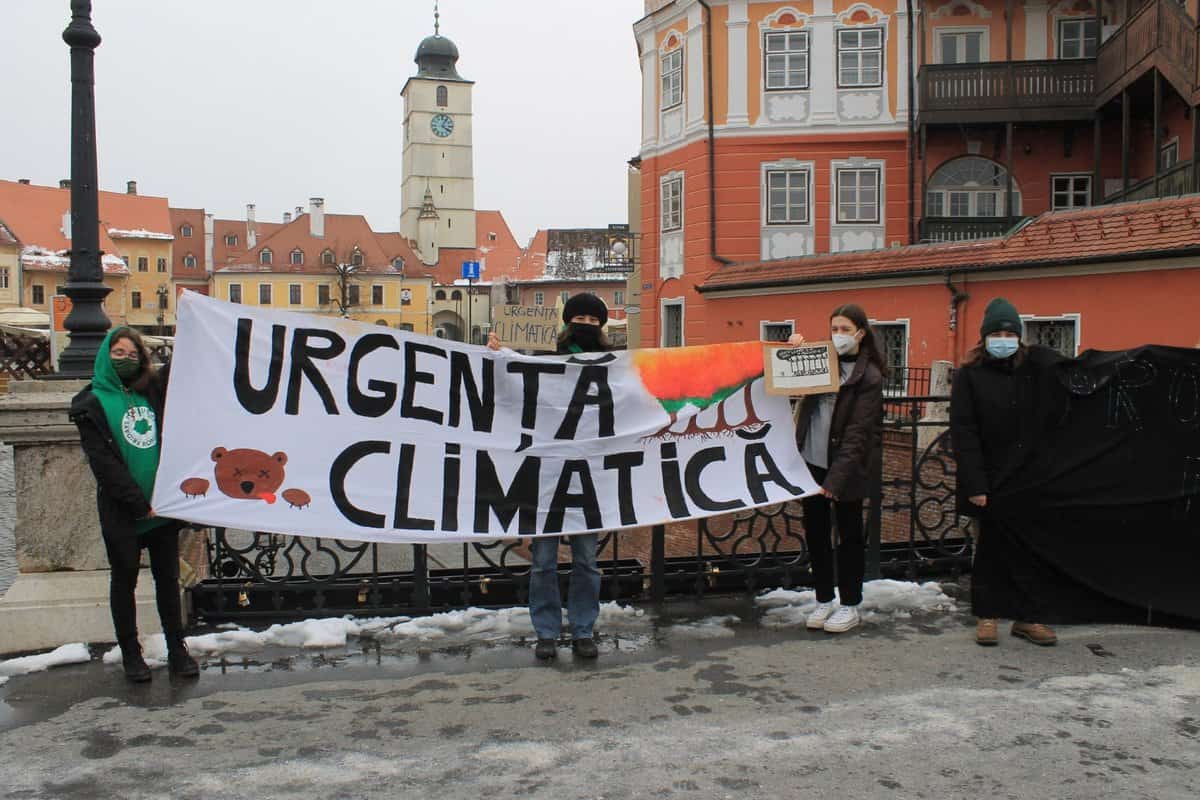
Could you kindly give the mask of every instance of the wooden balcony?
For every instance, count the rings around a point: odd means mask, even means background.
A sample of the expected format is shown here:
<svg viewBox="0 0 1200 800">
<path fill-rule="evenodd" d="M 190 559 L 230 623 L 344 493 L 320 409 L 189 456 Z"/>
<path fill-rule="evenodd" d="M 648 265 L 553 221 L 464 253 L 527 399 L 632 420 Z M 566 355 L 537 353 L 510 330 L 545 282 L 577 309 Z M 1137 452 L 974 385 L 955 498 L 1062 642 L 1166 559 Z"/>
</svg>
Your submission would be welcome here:
<svg viewBox="0 0 1200 800">
<path fill-rule="evenodd" d="M 1096 69 L 1095 59 L 997 62 L 976 64 L 924 65 L 919 70 L 919 123 L 926 124 L 1025 122 L 1083 120 L 1092 119 Z"/>
<path fill-rule="evenodd" d="M 923 217 L 920 223 L 919 236 L 921 243 L 968 241 L 1001 237 L 1026 219 L 1026 217 Z"/>
<path fill-rule="evenodd" d="M 1142 0 L 1129 19 L 1100 46 L 1097 59 L 1095 104 L 1097 108 L 1107 103 L 1151 69 L 1157 69 L 1183 98 L 1191 100 L 1196 90 L 1200 65 L 1197 61 L 1198 33 L 1195 20 L 1174 0 Z"/>
</svg>

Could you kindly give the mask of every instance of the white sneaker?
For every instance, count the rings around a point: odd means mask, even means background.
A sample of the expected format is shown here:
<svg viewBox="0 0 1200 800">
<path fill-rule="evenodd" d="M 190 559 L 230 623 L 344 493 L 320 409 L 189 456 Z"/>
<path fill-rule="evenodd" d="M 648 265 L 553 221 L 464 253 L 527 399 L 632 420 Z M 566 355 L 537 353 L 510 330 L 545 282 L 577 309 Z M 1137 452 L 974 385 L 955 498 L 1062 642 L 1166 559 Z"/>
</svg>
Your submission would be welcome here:
<svg viewBox="0 0 1200 800">
<path fill-rule="evenodd" d="M 840 606 L 824 623 L 823 628 L 825 632 L 834 633 L 843 633 L 861 625 L 861 618 L 857 606 Z"/>
<path fill-rule="evenodd" d="M 819 603 L 815 609 L 807 618 L 807 628 L 813 630 L 822 630 L 826 622 L 834 613 L 835 607 L 833 602 L 827 602 L 825 603 Z"/>
</svg>

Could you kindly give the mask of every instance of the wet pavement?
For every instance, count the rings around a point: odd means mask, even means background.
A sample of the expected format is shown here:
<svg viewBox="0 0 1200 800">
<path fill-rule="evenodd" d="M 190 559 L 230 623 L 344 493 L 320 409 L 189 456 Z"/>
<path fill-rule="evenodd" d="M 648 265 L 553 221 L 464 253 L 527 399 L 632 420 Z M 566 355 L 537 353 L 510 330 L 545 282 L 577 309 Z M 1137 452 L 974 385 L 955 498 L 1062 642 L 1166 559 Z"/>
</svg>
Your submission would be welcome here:
<svg viewBox="0 0 1200 800">
<path fill-rule="evenodd" d="M 1086 626 L 1061 628 L 1059 646 L 1045 649 L 1006 636 L 1000 647 L 985 649 L 971 643 L 971 620 L 961 612 L 922 612 L 837 636 L 761 626 L 750 603 L 733 600 L 670 604 L 663 612 L 615 622 L 603 633 L 599 662 L 576 662 L 565 648 L 551 665 L 535 664 L 527 641 L 502 637 L 488 641 L 388 642 L 352 639 L 349 646 L 313 652 L 274 648 L 248 655 L 209 659 L 198 682 L 178 683 L 159 669 L 148 687 L 128 687 L 116 667 L 94 662 L 13 678 L 0 688 L 0 798 L 352 798 L 520 796 L 538 798 L 783 798 L 830 795 L 859 797 L 1192 798 L 1200 791 L 1200 631 Z M 726 627 L 711 622 L 720 614 L 745 620 Z"/>
</svg>

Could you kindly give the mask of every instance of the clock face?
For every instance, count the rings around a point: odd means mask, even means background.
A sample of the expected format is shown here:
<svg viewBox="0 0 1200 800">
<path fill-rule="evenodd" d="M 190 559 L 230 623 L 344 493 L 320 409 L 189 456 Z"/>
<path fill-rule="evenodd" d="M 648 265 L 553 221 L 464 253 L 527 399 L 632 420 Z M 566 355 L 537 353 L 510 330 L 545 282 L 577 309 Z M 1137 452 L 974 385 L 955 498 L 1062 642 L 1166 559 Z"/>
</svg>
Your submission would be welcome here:
<svg viewBox="0 0 1200 800">
<path fill-rule="evenodd" d="M 453 119 L 450 116 L 440 113 L 432 117 L 431 122 L 431 129 L 435 135 L 443 138 L 450 136 L 453 131 L 454 125 Z"/>
</svg>

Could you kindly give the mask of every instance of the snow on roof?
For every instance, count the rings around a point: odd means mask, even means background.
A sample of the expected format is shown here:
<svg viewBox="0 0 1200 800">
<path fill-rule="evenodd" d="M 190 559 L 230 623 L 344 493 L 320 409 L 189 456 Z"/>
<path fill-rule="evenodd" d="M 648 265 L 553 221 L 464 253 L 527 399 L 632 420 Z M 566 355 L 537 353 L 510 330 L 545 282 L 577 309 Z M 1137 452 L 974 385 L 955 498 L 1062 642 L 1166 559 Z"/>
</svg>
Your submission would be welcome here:
<svg viewBox="0 0 1200 800">
<path fill-rule="evenodd" d="M 111 238 L 125 238 L 142 239 L 165 240 L 169 241 L 174 239 L 173 235 L 169 233 L 156 232 L 143 229 L 136 229 L 130 230 L 111 228 L 107 231 Z"/>
<path fill-rule="evenodd" d="M 70 263 L 68 251 L 53 251 L 37 246 L 27 246 L 22 249 L 20 257 L 22 268 L 36 270 L 61 271 L 65 272 L 69 269 Z M 110 254 L 104 254 L 102 258 L 102 266 L 104 273 L 112 275 L 129 275 L 128 269 L 121 258 Z"/>
</svg>

